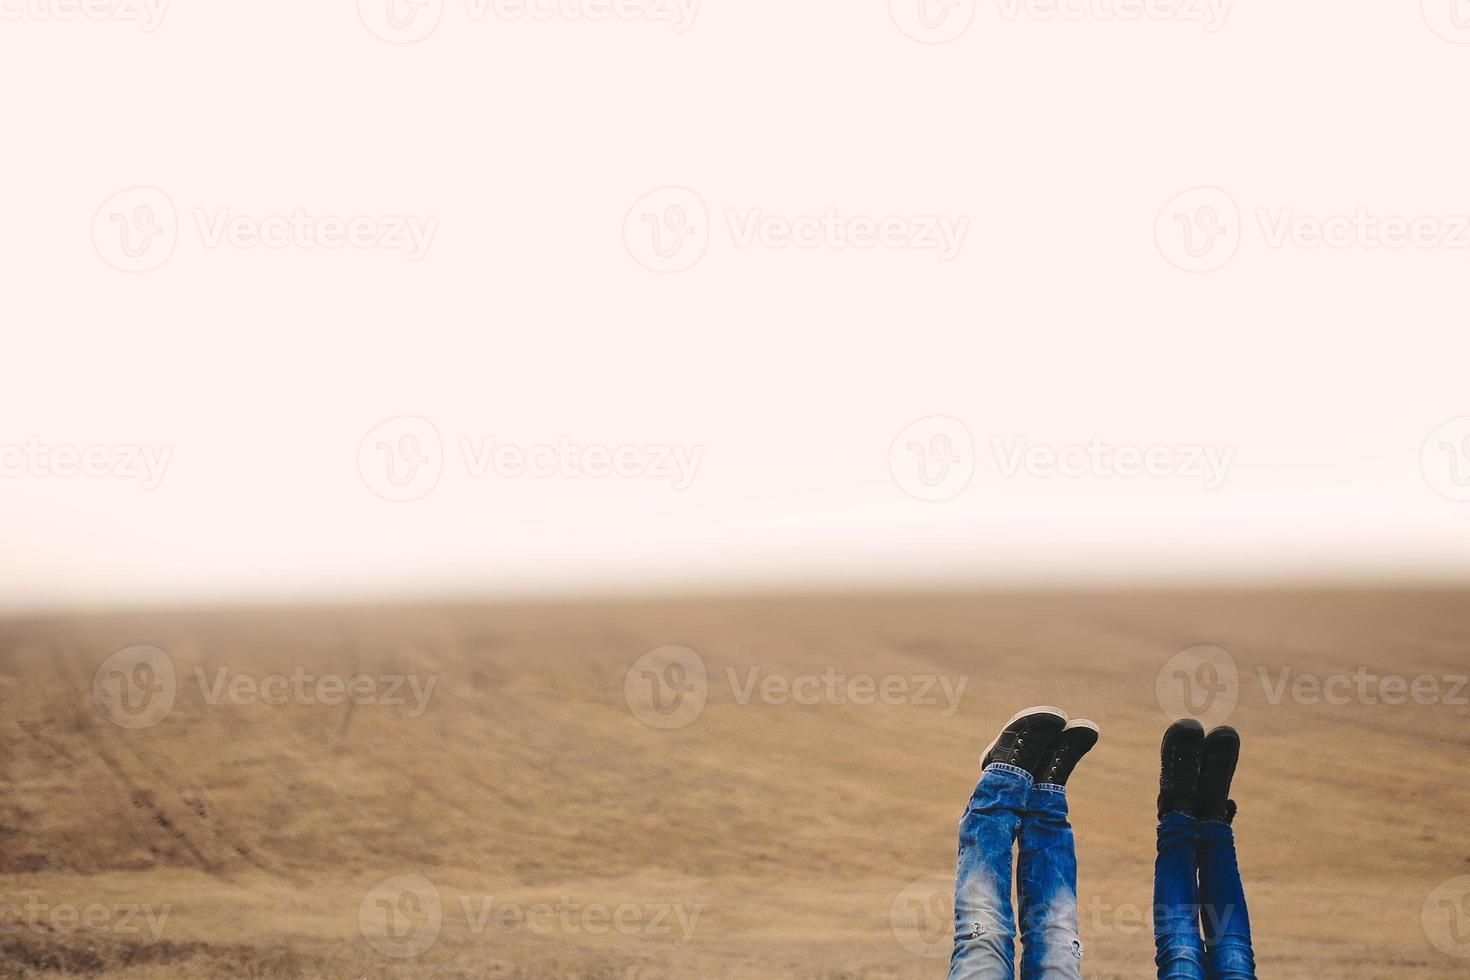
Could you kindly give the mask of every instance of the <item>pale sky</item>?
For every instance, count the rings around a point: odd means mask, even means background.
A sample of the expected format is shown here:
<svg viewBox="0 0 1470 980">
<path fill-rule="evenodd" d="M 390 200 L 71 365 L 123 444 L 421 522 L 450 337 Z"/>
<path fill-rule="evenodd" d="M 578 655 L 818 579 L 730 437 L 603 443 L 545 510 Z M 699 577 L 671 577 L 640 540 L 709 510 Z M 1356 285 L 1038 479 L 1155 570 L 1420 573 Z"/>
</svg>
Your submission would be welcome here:
<svg viewBox="0 0 1470 980">
<path fill-rule="evenodd" d="M 1470 410 L 1465 170 L 1470 62 L 1445 25 L 1390 5 L 1324 26 L 1320 9 L 1235 10 L 1224 24 L 1065 22 L 980 6 L 947 42 L 885 4 L 702 4 L 693 23 L 498 20 L 452 2 L 417 43 L 396 44 L 351 6 L 278 3 L 170 8 L 155 28 L 24 15 L 0 33 L 0 68 L 7 144 L 40 152 L 7 154 L 0 246 L 7 373 L 0 389 L 0 601 L 10 608 L 603 589 L 903 585 L 1288 576 L 1458 578 L 1470 575 L 1470 501 Z"/>
</svg>

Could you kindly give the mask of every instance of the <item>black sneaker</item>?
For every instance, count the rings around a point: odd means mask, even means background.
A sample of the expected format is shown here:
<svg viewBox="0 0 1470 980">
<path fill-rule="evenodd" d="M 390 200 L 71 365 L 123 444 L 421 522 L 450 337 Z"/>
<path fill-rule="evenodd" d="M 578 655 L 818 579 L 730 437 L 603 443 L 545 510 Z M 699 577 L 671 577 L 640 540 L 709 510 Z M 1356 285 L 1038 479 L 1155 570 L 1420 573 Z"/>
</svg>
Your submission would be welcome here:
<svg viewBox="0 0 1470 980">
<path fill-rule="evenodd" d="M 1045 762 L 1051 745 L 1067 724 L 1066 713 L 1052 706 L 1036 706 L 1017 713 L 1007 723 L 1001 732 L 987 748 L 982 760 L 981 771 L 994 763 L 1006 764 L 1026 771 L 1035 777 Z"/>
<path fill-rule="evenodd" d="M 1180 811 L 1193 814 L 1204 742 L 1204 729 L 1198 721 L 1191 719 L 1178 720 L 1165 731 L 1161 746 L 1160 792 L 1158 800 L 1158 812 L 1161 819 L 1166 813 Z"/>
<path fill-rule="evenodd" d="M 1036 775 L 1036 783 L 1063 786 L 1080 760 L 1098 742 L 1100 731 L 1094 722 L 1083 719 L 1070 721 L 1053 743 L 1041 768 Z"/>
<path fill-rule="evenodd" d="M 1231 784 L 1240 753 L 1240 738 L 1238 732 L 1231 726 L 1221 726 L 1210 731 L 1204 740 L 1203 752 L 1193 811 L 1198 819 L 1230 823 L 1235 813 L 1235 806 L 1229 798 Z"/>
</svg>

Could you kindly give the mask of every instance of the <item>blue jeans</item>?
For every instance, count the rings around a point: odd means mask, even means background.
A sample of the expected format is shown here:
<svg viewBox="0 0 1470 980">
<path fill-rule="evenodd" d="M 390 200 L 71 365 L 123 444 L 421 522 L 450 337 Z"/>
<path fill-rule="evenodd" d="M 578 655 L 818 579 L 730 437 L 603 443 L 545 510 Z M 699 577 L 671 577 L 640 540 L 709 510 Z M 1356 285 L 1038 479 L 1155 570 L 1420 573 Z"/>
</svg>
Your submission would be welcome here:
<svg viewBox="0 0 1470 980">
<path fill-rule="evenodd" d="M 1014 980 L 1016 928 L 1011 898 L 1013 853 L 1019 841 L 1016 888 L 1021 908 L 1022 980 L 1080 980 L 1081 945 L 1077 926 L 1076 861 L 1064 787 L 1036 785 L 1025 770 L 995 763 L 984 771 L 960 822 L 955 907 L 955 942 L 951 963 L 950 980 Z"/>
<path fill-rule="evenodd" d="M 1166 813 L 1159 823 L 1154 906 L 1156 953 L 1159 980 L 1256 980 L 1248 913 L 1237 861 L 1232 827 L 1224 822 L 1200 821 L 1185 812 Z"/>
</svg>

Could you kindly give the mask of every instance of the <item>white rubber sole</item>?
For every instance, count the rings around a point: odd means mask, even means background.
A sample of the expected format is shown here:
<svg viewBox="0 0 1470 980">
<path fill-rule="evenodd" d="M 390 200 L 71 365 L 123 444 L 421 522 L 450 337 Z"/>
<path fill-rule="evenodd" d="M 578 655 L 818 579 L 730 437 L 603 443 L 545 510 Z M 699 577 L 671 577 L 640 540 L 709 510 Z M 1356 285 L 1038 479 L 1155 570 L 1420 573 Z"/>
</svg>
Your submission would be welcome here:
<svg viewBox="0 0 1470 980">
<path fill-rule="evenodd" d="M 1001 733 L 1012 724 L 1022 718 L 1030 715 L 1041 714 L 1051 714 L 1060 718 L 1065 722 L 1069 719 L 1067 713 L 1058 707 L 1047 705 L 1029 707 L 1014 714 L 1001 728 Z M 982 753 L 982 762 L 988 756 L 999 740 L 1000 734 L 999 732 Z M 1084 722 L 1089 726 L 1096 729 L 1096 725 L 1090 722 Z"/>
<path fill-rule="evenodd" d="M 1098 725 L 1090 720 L 1086 719 L 1077 719 L 1069 722 L 1064 729 L 1064 731 L 1076 728 L 1084 728 L 1089 729 L 1100 735 L 1100 729 Z"/>
</svg>

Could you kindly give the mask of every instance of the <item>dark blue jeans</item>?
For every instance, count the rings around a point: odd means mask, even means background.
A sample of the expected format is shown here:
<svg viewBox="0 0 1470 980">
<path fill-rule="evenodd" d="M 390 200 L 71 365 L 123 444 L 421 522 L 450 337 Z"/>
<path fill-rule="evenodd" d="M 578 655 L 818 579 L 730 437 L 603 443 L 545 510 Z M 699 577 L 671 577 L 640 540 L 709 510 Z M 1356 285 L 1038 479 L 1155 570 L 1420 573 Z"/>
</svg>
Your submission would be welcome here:
<svg viewBox="0 0 1470 980">
<path fill-rule="evenodd" d="M 1199 821 L 1186 812 L 1165 813 L 1158 826 L 1154 908 L 1156 953 L 1159 980 L 1256 980 L 1250 928 L 1231 825 L 1219 821 Z"/>
<path fill-rule="evenodd" d="M 951 964 L 950 980 L 1014 980 L 1016 927 L 1011 899 L 1013 881 L 1012 864 L 1019 843 L 1015 882 L 1021 908 L 1021 936 L 1024 946 L 1021 967 L 1022 980 L 1080 980 L 1081 943 L 1078 936 L 1075 849 L 1064 787 L 1032 784 L 1032 777 L 1022 769 L 996 764 L 985 770 L 960 822 L 955 907 L 955 942 Z"/>
</svg>

